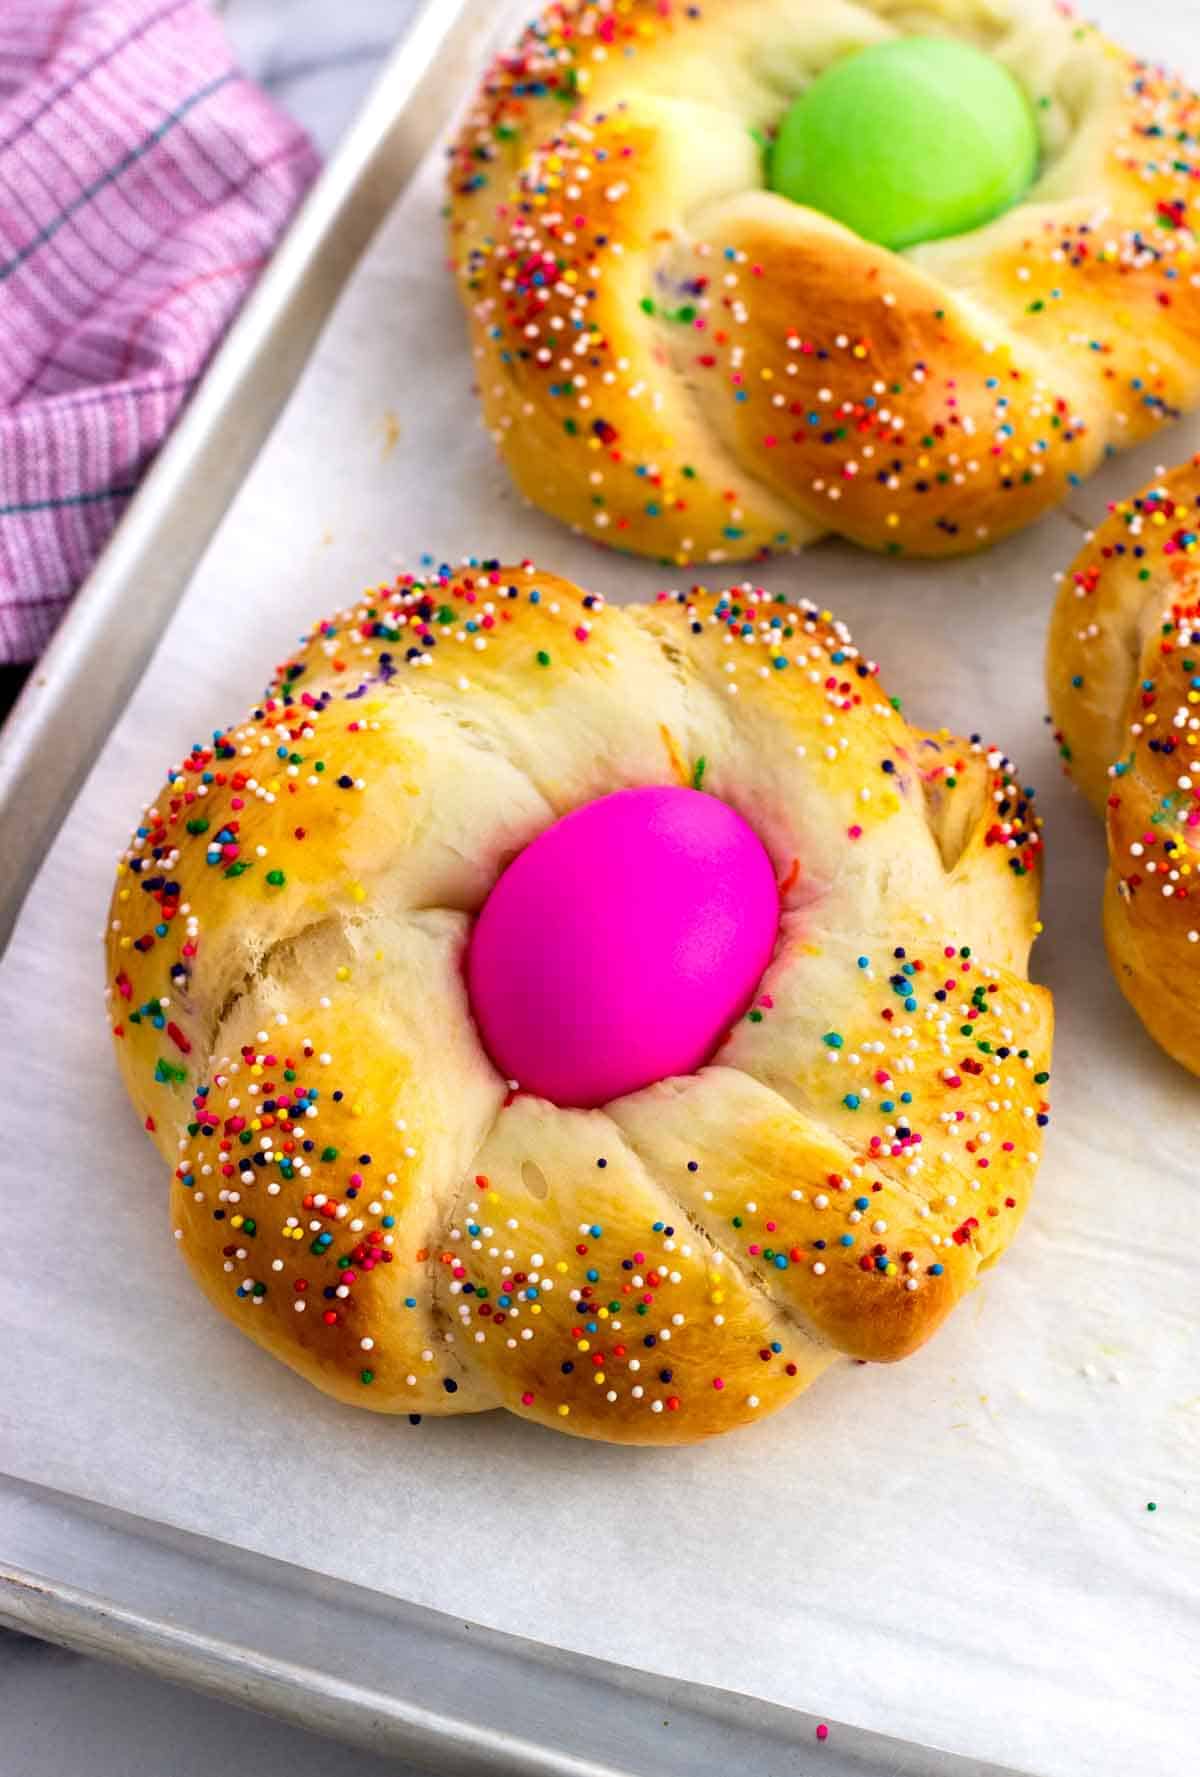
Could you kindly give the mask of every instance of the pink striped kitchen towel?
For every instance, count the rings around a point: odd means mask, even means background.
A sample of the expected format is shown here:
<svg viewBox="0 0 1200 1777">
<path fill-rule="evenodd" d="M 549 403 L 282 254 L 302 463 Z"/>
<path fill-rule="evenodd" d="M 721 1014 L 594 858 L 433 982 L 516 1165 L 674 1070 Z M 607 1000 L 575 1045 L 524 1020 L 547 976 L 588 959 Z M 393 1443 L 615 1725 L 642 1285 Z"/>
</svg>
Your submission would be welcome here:
<svg viewBox="0 0 1200 1777">
<path fill-rule="evenodd" d="M 227 38 L 205 0 L 0 0 L 0 662 L 35 659 L 113 527 L 316 171 L 316 155 L 304 134 L 235 66 Z"/>
</svg>

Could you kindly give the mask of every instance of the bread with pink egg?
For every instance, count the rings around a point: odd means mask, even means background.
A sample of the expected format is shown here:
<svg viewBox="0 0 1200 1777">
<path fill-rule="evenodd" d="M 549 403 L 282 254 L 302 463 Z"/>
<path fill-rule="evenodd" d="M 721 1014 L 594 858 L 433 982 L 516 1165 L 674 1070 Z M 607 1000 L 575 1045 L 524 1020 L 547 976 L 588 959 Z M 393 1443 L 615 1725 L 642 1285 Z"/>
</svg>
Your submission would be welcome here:
<svg viewBox="0 0 1200 1777">
<path fill-rule="evenodd" d="M 1014 1237 L 1029 1198 L 1048 1110 L 1051 1000 L 1028 976 L 1043 841 L 1030 793 L 1000 749 L 911 726 L 841 623 L 751 584 L 619 607 L 531 565 L 483 564 L 385 584 L 313 631 L 246 718 L 190 752 L 147 808 L 119 865 L 106 942 L 111 1024 L 128 1092 L 170 1171 L 170 1224 L 183 1255 L 208 1298 L 251 1340 L 341 1401 L 387 1413 L 448 1414 L 500 1407 L 570 1434 L 629 1443 L 683 1443 L 749 1424 L 778 1409 L 841 1359 L 892 1362 L 920 1347 Z M 256 1356 L 231 1338 L 217 1355 L 232 1384 Z"/>
</svg>

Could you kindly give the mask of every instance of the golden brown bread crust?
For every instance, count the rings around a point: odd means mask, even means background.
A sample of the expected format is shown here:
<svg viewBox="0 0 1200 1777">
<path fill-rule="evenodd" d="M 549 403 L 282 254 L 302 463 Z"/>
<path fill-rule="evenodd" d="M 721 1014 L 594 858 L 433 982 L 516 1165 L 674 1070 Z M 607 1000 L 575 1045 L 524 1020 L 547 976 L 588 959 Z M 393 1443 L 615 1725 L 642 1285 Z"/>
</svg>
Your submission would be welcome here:
<svg viewBox="0 0 1200 1777">
<path fill-rule="evenodd" d="M 1028 1200 L 1047 1111 L 1050 997 L 1025 979 L 1040 876 L 1040 824 L 1006 759 L 974 742 L 912 730 L 840 624 L 748 585 L 616 609 L 555 576 L 494 564 L 380 588 L 313 634 L 247 721 L 190 755 L 149 808 L 119 869 L 107 942 L 113 1028 L 129 1093 L 173 1171 L 172 1214 L 179 1244 L 208 1296 L 254 1339 L 331 1394 L 387 1412 L 454 1412 L 500 1405 L 572 1433 L 627 1442 L 685 1442 L 759 1418 L 811 1382 L 840 1353 L 887 1362 L 918 1347 L 1011 1239 Z M 754 1004 L 703 1070 L 585 1113 L 509 1092 L 478 1043 L 459 967 L 472 919 L 508 858 L 571 807 L 624 786 L 697 781 L 752 822 L 777 866 L 781 938 Z"/>
<path fill-rule="evenodd" d="M 1200 1074 L 1200 895 L 1195 874 L 1200 803 L 1200 467 L 1199 456 L 1112 508 L 1064 577 L 1051 624 L 1047 658 L 1048 689 L 1061 752 L 1069 770 L 1107 826 L 1109 864 L 1104 900 L 1104 929 L 1112 967 L 1121 988 L 1155 1040 L 1190 1071 Z"/>
<path fill-rule="evenodd" d="M 1048 0 L 971 0 L 906 16 L 874 0 L 709 0 L 697 7 L 680 0 L 557 0 L 492 67 L 452 149 L 450 247 L 469 320 L 486 423 L 524 494 L 587 536 L 669 562 L 719 562 L 797 548 L 830 531 L 876 549 L 936 556 L 971 550 L 1030 522 L 1113 448 L 1134 442 L 1200 399 L 1200 283 L 1193 217 L 1200 108 L 1188 87 L 1116 48 Z M 1042 134 L 1043 171 L 1025 201 L 982 230 L 896 255 L 870 245 L 829 219 L 764 189 L 759 142 L 805 79 L 847 50 L 903 30 L 939 26 L 996 53 L 1030 92 Z"/>
</svg>

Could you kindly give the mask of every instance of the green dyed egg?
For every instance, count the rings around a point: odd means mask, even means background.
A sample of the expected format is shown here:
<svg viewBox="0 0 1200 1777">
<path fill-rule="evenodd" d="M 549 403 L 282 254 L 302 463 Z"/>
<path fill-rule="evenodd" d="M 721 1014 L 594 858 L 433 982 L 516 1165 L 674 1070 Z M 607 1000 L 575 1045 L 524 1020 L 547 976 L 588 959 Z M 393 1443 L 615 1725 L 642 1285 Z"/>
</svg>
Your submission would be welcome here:
<svg viewBox="0 0 1200 1777">
<path fill-rule="evenodd" d="M 848 56 L 822 73 L 785 113 L 769 158 L 769 184 L 783 196 L 835 218 L 866 239 L 894 250 L 975 229 L 1013 205 L 1031 185 L 1037 170 L 1039 138 L 1025 93 L 1005 68 L 982 51 L 950 39 L 909 36 L 873 46 Z"/>
</svg>

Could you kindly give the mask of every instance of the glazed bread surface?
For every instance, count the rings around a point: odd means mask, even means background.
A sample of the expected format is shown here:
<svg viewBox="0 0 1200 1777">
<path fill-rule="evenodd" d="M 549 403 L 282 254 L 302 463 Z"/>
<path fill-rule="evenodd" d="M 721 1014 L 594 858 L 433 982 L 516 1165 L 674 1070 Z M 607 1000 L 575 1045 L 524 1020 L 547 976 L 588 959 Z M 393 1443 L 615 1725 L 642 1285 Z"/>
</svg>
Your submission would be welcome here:
<svg viewBox="0 0 1200 1777">
<path fill-rule="evenodd" d="M 711 563 L 797 549 L 829 532 L 878 550 L 936 556 L 973 550 L 1032 521 L 1114 448 L 1134 443 L 1200 400 L 1200 269 L 1193 232 L 1200 108 L 1186 85 L 1107 41 L 1051 0 L 735 0 L 557 0 L 491 68 L 452 148 L 450 246 L 470 329 L 486 426 L 526 497 L 594 540 L 666 561 Z M 1039 178 L 1020 204 L 974 232 L 892 253 L 765 187 L 764 145 L 793 96 L 841 55 L 912 32 L 952 35 L 993 54 L 1027 92 L 1042 147 Z"/>
<path fill-rule="evenodd" d="M 1200 460 L 1198 456 L 1115 506 L 1063 577 L 1048 639 L 1047 684 L 1060 750 L 1069 771 L 1107 827 L 1108 867 L 1104 895 L 1104 932 L 1118 984 L 1157 1043 L 1192 1072 L 1200 1074 L 1200 896 L 1196 871 L 1200 822 Z"/>
<path fill-rule="evenodd" d="M 919 1347 L 1012 1239 L 1028 1201 L 1048 1110 L 1050 997 L 1026 978 L 1041 864 L 1040 824 L 1009 760 L 980 742 L 911 728 L 841 624 L 749 584 L 618 608 L 528 564 L 479 566 L 381 587 L 313 632 L 248 718 L 190 754 L 147 808 L 118 871 L 106 944 L 112 1025 L 128 1091 L 172 1172 L 171 1217 L 178 1244 L 207 1296 L 251 1338 L 332 1395 L 382 1412 L 449 1413 L 501 1406 L 568 1433 L 639 1444 L 690 1441 L 758 1419 L 796 1395 L 839 1356 L 888 1362 Z M 506 863 L 560 816 L 626 786 L 679 784 L 725 799 L 762 838 L 780 886 L 780 935 L 753 1001 L 704 1067 L 586 1112 L 535 1099 L 497 1073 L 472 1022 L 462 967 L 473 920 Z"/>
</svg>

